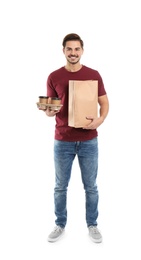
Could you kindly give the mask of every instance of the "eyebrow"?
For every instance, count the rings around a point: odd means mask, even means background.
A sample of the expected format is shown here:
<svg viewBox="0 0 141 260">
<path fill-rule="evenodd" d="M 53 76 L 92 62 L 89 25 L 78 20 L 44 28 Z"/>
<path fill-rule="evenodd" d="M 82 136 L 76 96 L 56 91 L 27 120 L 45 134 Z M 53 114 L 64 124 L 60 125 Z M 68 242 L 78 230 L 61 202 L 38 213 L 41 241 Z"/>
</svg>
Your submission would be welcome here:
<svg viewBox="0 0 141 260">
<path fill-rule="evenodd" d="M 82 48 L 80 47 L 76 47 L 75 50 L 80 50 Z M 73 48 L 70 47 L 66 47 L 67 50 L 71 50 Z"/>
</svg>

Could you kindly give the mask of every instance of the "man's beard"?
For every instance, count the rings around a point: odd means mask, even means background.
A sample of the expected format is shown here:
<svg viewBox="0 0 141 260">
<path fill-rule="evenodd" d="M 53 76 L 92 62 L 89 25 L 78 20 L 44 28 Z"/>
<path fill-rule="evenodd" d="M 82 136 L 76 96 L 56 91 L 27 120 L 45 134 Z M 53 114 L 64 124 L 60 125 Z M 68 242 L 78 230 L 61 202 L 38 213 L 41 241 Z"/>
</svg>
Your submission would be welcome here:
<svg viewBox="0 0 141 260">
<path fill-rule="evenodd" d="M 74 61 L 69 61 L 71 60 L 67 59 L 68 63 L 72 64 L 76 64 L 79 63 L 80 59 L 77 59 L 79 60 L 72 62 Z"/>
</svg>

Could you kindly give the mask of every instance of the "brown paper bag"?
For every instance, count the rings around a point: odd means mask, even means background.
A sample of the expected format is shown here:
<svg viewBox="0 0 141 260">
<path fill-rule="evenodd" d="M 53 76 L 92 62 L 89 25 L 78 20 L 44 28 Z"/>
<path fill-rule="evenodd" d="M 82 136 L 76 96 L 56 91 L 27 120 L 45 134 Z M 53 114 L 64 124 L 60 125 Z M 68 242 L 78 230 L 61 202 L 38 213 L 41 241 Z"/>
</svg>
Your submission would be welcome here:
<svg viewBox="0 0 141 260">
<path fill-rule="evenodd" d="M 96 118 L 98 115 L 97 116 L 98 110 L 98 81 L 96 80 L 92 80 L 76 81 L 70 80 L 69 83 L 69 93 L 68 112 L 68 125 L 72 127 L 79 128 L 83 127 L 89 124 L 91 120 L 86 119 L 87 116 L 92 116 Z"/>
</svg>

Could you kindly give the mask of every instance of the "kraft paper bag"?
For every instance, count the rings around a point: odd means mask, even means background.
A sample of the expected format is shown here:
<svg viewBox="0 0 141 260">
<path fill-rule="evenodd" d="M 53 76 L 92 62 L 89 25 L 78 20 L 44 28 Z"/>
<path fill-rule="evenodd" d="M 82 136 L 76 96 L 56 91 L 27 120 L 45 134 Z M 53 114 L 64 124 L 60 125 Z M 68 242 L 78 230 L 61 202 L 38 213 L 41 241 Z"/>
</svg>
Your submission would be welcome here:
<svg viewBox="0 0 141 260">
<path fill-rule="evenodd" d="M 72 127 L 79 128 L 83 127 L 89 124 L 91 120 L 86 119 L 87 116 L 92 116 L 96 118 L 97 118 L 98 114 L 98 81 L 96 80 L 87 80 L 81 81 L 75 80 L 77 81 L 70 80 L 69 83 L 69 93 L 68 112 L 68 125 Z"/>
</svg>

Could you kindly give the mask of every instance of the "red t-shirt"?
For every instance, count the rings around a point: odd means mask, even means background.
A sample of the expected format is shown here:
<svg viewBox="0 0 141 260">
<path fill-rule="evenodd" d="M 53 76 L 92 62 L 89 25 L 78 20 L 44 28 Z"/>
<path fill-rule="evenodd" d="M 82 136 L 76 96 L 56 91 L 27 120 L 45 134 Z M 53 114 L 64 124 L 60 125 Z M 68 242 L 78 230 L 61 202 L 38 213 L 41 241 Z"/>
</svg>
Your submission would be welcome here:
<svg viewBox="0 0 141 260">
<path fill-rule="evenodd" d="M 57 97 L 61 98 L 61 102 L 63 105 L 59 113 L 56 114 L 55 137 L 56 140 L 69 141 L 85 141 L 90 140 L 97 136 L 98 134 L 97 130 L 88 130 L 81 128 L 76 128 L 68 126 L 68 88 L 69 80 L 98 80 L 98 96 L 101 96 L 106 94 L 106 92 L 104 86 L 103 81 L 98 71 L 95 70 L 87 67 L 83 65 L 81 69 L 78 71 L 74 72 L 70 72 L 65 69 L 65 67 L 61 67 L 61 68 L 57 70 L 52 72 L 48 77 L 47 82 L 47 96 L 52 97 Z"/>
</svg>

